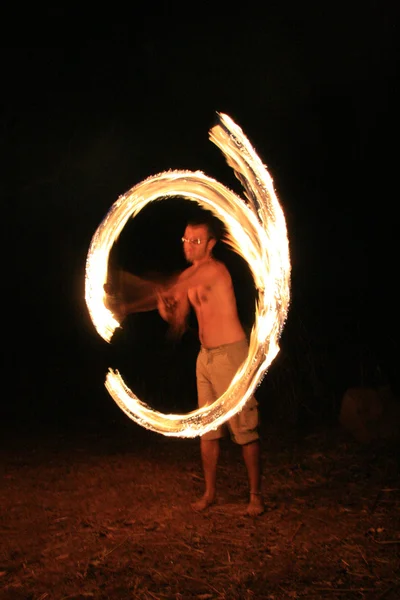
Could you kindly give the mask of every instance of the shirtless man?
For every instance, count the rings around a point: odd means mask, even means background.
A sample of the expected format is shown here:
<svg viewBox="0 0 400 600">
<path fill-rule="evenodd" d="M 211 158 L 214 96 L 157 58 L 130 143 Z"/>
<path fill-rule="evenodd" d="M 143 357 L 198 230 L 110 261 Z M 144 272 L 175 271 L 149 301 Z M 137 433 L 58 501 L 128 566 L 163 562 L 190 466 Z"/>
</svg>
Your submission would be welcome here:
<svg viewBox="0 0 400 600">
<path fill-rule="evenodd" d="M 158 309 L 162 318 L 169 323 L 172 334 L 179 337 L 184 333 L 191 305 L 194 309 L 197 317 L 201 348 L 197 359 L 196 373 L 199 407 L 211 404 L 225 392 L 237 370 L 247 357 L 248 347 L 245 332 L 239 319 L 234 291 L 229 271 L 224 264 L 213 258 L 212 251 L 217 241 L 217 235 L 210 222 L 193 221 L 187 225 L 182 239 L 185 258 L 192 265 L 183 271 L 169 288 L 158 295 Z M 264 506 L 261 493 L 260 450 L 259 436 L 257 431 L 258 421 L 257 401 L 252 396 L 241 411 L 216 430 L 208 432 L 201 437 L 201 454 L 205 485 L 204 495 L 191 505 L 196 512 L 204 510 L 214 503 L 216 491 L 216 474 L 220 448 L 218 440 L 225 435 L 227 427 L 233 440 L 241 446 L 244 462 L 247 470 L 249 485 L 249 502 L 246 512 L 251 516 L 258 516 L 263 512 Z"/>
</svg>

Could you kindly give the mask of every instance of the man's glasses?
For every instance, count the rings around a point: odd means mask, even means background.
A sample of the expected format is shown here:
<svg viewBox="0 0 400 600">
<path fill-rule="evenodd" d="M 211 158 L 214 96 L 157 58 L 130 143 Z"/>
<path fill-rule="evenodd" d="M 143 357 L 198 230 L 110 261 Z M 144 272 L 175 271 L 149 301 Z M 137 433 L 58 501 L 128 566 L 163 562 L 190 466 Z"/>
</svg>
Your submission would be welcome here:
<svg viewBox="0 0 400 600">
<path fill-rule="evenodd" d="M 184 243 L 189 243 L 195 245 L 199 245 L 205 240 L 202 240 L 198 238 L 192 238 L 190 239 L 183 237 L 182 236 L 181 241 Z"/>
</svg>

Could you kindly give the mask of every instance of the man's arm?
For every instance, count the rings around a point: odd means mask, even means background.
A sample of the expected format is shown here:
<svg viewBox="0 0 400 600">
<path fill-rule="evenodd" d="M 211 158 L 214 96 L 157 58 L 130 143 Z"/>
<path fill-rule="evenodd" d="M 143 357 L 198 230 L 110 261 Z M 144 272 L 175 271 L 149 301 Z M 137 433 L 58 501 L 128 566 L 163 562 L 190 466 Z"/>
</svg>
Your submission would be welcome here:
<svg viewBox="0 0 400 600">
<path fill-rule="evenodd" d="M 112 272 L 110 280 L 104 286 L 105 295 L 103 304 L 113 312 L 118 321 L 122 321 L 128 314 L 157 310 L 158 306 L 159 294 L 172 286 L 177 279 L 177 275 L 167 276 L 156 273 L 145 277 L 139 277 L 123 270 Z"/>
<path fill-rule="evenodd" d="M 158 291 L 155 289 L 151 290 L 147 289 L 145 294 L 130 301 L 126 301 L 118 295 L 112 293 L 110 286 L 106 284 L 104 287 L 106 292 L 104 300 L 105 306 L 112 312 L 120 323 L 128 314 L 142 312 L 152 311 L 157 309 L 158 305 Z"/>
</svg>

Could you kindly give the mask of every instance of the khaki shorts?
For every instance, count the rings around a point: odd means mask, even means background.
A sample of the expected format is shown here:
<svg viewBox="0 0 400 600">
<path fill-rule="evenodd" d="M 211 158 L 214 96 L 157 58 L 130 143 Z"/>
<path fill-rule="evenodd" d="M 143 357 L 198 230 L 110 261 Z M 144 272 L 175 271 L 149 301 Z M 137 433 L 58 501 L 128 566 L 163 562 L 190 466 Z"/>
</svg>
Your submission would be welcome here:
<svg viewBox="0 0 400 600">
<path fill-rule="evenodd" d="M 202 347 L 197 358 L 196 371 L 198 402 L 200 408 L 206 405 L 210 405 L 222 395 L 228 388 L 236 372 L 246 359 L 248 354 L 248 344 L 246 339 L 237 342 L 210 349 Z M 222 438 L 229 432 L 233 441 L 239 445 L 243 445 L 259 439 L 258 428 L 258 404 L 254 396 L 251 396 L 243 408 L 230 419 L 218 428 L 210 431 L 203 435 L 201 439 L 210 440 Z"/>
</svg>

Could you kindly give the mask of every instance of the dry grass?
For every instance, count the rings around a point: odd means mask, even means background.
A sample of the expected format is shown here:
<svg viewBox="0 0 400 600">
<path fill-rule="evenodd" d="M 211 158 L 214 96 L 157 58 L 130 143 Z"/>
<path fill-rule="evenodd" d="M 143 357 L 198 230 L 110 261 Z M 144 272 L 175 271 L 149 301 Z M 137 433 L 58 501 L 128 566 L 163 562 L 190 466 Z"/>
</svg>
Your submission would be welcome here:
<svg viewBox="0 0 400 600">
<path fill-rule="evenodd" d="M 302 439 L 294 435 L 284 437 L 273 432 L 263 432 L 263 484 L 266 500 L 266 513 L 255 519 L 244 516 L 248 487 L 239 449 L 224 442 L 219 470 L 219 494 L 217 504 L 204 514 L 193 513 L 189 502 L 203 490 L 197 440 L 166 438 L 139 428 L 129 421 L 125 426 L 110 427 L 108 431 L 33 435 L 6 439 L 1 455 L 4 471 L 1 491 L 0 600 L 156 599 L 240 600 L 313 598 L 391 600 L 400 598 L 400 483 L 397 449 L 384 446 L 361 447 L 336 431 L 323 431 Z"/>
</svg>

